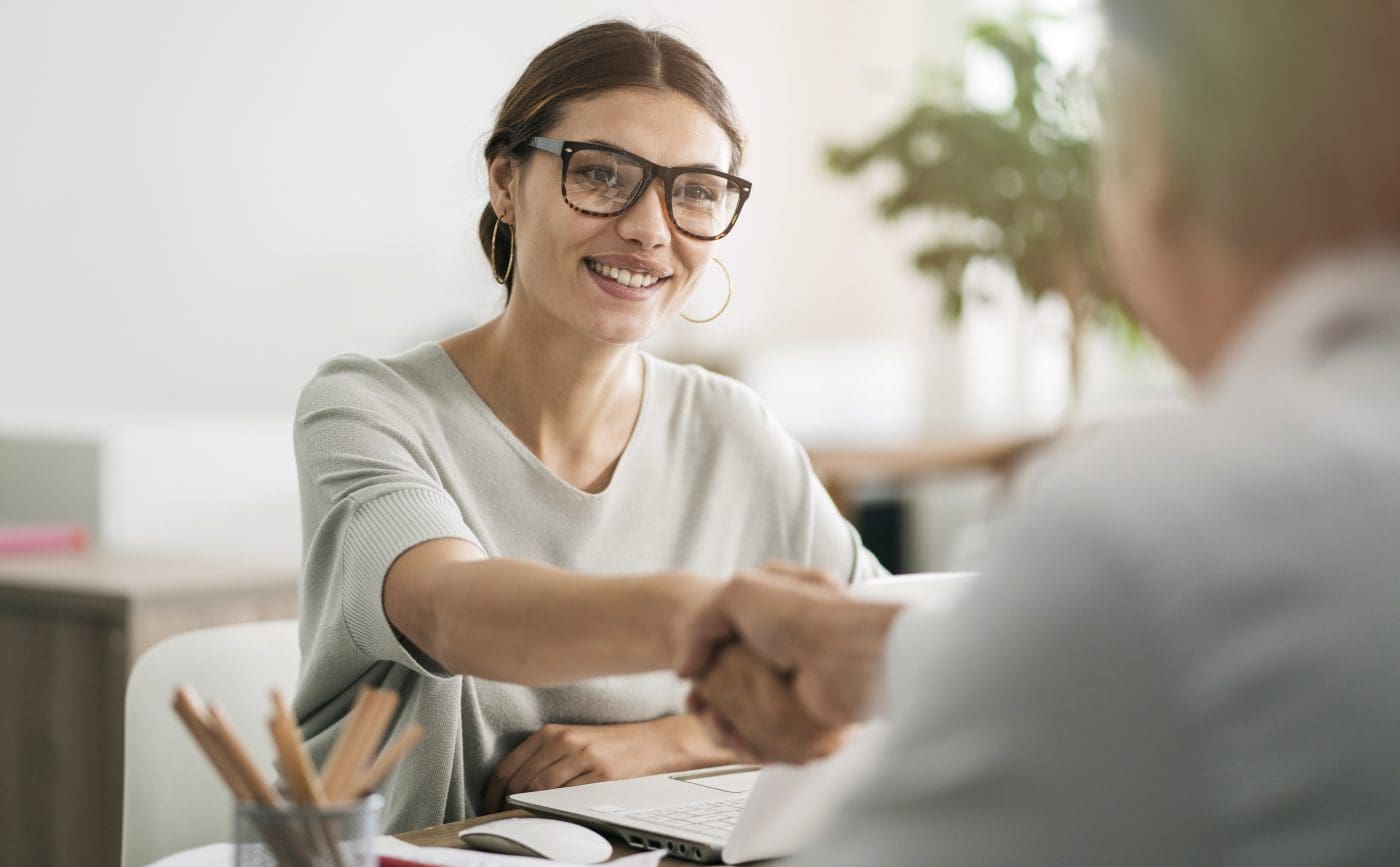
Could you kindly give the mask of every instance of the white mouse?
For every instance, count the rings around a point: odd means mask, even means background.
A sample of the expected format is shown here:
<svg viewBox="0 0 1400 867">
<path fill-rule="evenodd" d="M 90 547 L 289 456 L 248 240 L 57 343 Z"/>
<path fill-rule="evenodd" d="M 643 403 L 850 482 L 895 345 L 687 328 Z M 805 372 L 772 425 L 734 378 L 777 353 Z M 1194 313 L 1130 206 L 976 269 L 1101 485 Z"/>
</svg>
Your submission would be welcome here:
<svg viewBox="0 0 1400 867">
<path fill-rule="evenodd" d="M 560 820 L 540 818 L 507 818 L 467 828 L 459 832 L 459 839 L 470 848 L 512 855 L 524 855 L 582 864 L 602 863 L 613 855 L 613 846 L 605 837 L 583 826 Z"/>
</svg>

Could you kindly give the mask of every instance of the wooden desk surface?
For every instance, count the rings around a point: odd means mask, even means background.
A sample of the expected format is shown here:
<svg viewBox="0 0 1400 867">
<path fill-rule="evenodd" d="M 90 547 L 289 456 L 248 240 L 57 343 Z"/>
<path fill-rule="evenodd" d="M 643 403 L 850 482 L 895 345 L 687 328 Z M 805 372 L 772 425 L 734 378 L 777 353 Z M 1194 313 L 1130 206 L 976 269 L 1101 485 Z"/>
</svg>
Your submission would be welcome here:
<svg viewBox="0 0 1400 867">
<path fill-rule="evenodd" d="M 462 829 L 487 822 L 505 818 L 527 817 L 533 815 L 523 810 L 513 810 L 505 812 L 407 832 L 395 836 L 413 845 L 458 848 L 465 848 L 458 839 L 457 834 Z M 609 835 L 614 847 L 614 858 L 639 851 Z M 669 867 L 694 866 L 694 862 L 667 856 L 663 858 L 660 863 Z M 775 860 L 754 863 L 776 867 L 782 862 Z"/>
<path fill-rule="evenodd" d="M 809 447 L 808 453 L 815 473 L 832 497 L 839 510 L 849 519 L 855 519 L 856 491 L 863 486 L 901 485 L 941 475 L 974 471 L 987 471 L 1005 476 L 1028 454 L 1050 443 L 1057 434 L 1051 430 L 993 436 L 937 437 L 900 444 L 863 447 Z"/>
<path fill-rule="evenodd" d="M 1056 434 L 1052 431 L 1035 431 L 1023 433 L 986 436 L 932 438 L 900 444 L 860 447 L 828 447 L 814 446 L 808 449 L 810 459 L 819 477 L 848 484 L 909 481 L 923 476 L 980 469 L 1002 471 L 1022 458 L 1027 452 L 1048 444 Z"/>
</svg>

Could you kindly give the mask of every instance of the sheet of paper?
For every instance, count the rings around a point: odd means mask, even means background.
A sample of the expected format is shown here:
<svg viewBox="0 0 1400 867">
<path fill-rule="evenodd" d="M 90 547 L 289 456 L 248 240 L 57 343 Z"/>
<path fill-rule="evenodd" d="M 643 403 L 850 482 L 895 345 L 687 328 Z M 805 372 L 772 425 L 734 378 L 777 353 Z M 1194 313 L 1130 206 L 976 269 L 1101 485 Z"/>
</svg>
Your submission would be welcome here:
<svg viewBox="0 0 1400 867">
<path fill-rule="evenodd" d="M 396 849 L 390 853 L 379 849 L 379 855 L 387 854 L 435 867 L 586 867 L 584 865 L 539 858 L 505 855 L 475 850 L 432 847 L 415 847 L 404 844 L 408 849 Z M 656 867 L 665 853 L 659 850 L 649 850 L 629 855 L 606 862 L 607 867 Z"/>
<path fill-rule="evenodd" d="M 375 851 L 377 855 L 388 855 L 437 867 L 540 867 L 545 864 L 554 867 L 581 867 L 570 863 L 537 858 L 504 855 L 473 850 L 415 846 L 389 836 L 375 838 Z M 174 854 L 153 863 L 150 867 L 230 867 L 234 862 L 234 845 L 229 843 L 216 843 Z M 611 860 L 606 863 L 620 867 L 656 867 L 665 853 L 658 850 L 649 850 Z"/>
</svg>

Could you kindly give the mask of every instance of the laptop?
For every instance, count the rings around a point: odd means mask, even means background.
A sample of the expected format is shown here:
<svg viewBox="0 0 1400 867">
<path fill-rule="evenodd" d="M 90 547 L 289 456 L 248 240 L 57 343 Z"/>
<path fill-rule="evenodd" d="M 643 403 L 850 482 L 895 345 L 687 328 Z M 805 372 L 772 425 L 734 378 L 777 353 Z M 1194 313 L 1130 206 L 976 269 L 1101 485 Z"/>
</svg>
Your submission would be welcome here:
<svg viewBox="0 0 1400 867">
<path fill-rule="evenodd" d="M 833 756 L 798 767 L 783 765 L 756 766 L 734 765 L 576 786 L 509 796 L 508 804 L 537 813 L 571 820 L 615 834 L 637 848 L 663 849 L 676 856 L 698 862 L 736 864 L 794 854 L 813 841 L 834 815 L 846 793 L 859 784 L 870 771 L 887 731 L 881 721 L 864 724 Z M 854 597 L 951 609 L 976 573 L 925 573 L 876 579 L 851 588 Z"/>
</svg>

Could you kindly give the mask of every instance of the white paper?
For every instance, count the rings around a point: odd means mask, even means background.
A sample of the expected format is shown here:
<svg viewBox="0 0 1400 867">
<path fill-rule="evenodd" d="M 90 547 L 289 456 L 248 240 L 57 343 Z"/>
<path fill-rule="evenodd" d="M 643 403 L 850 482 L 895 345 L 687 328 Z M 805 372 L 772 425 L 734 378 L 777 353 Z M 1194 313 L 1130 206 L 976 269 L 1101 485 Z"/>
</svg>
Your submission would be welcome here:
<svg viewBox="0 0 1400 867">
<path fill-rule="evenodd" d="M 234 862 L 234 845 L 230 843 L 216 843 L 166 856 L 147 867 L 227 867 Z"/>
<path fill-rule="evenodd" d="M 535 867 L 542 864 L 557 867 L 583 867 L 571 863 L 539 858 L 504 855 L 474 850 L 439 847 L 419 847 L 389 836 L 375 838 L 375 855 L 389 855 L 438 867 Z M 154 863 L 149 867 L 227 867 L 234 863 L 234 845 L 230 843 L 216 843 L 170 855 Z M 606 862 L 621 867 L 656 867 L 665 853 L 659 850 L 648 850 Z"/>
<path fill-rule="evenodd" d="M 390 855 L 438 867 L 540 867 L 545 864 L 554 867 L 586 867 L 572 862 L 556 861 L 542 858 L 506 855 L 476 850 L 441 847 L 418 847 L 389 836 L 376 840 L 376 854 Z M 612 860 L 605 863 L 622 867 L 656 867 L 666 853 L 660 850 L 647 850 Z"/>
</svg>

